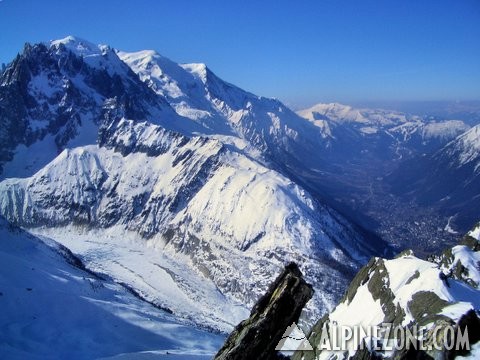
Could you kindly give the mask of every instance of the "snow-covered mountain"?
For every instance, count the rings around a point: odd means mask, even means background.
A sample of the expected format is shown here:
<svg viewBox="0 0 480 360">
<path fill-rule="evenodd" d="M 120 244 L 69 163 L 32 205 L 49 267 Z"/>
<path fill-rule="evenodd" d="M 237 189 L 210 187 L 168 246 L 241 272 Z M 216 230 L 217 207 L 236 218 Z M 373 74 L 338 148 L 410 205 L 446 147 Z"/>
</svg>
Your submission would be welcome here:
<svg viewBox="0 0 480 360">
<path fill-rule="evenodd" d="M 105 45 L 95 45 L 72 36 L 45 44 L 27 45 L 23 52 L 7 67 L 1 78 L 1 90 L 5 95 L 0 97 L 0 121 L 3 131 L 0 135 L 5 144 L 0 160 L 2 178 L 20 176 L 30 176 L 51 160 L 65 148 L 95 143 L 97 128 L 105 118 L 125 118 L 155 123 L 188 136 L 195 134 L 221 138 L 222 142 L 229 143 L 259 160 L 272 164 L 286 173 L 299 174 L 301 169 L 327 166 L 324 157 L 320 156 L 324 147 L 319 129 L 290 110 L 278 100 L 256 96 L 221 80 L 203 64 L 189 64 L 179 65 L 152 51 L 129 53 L 114 50 Z"/>
<path fill-rule="evenodd" d="M 31 175 L 49 162 L 65 148 L 95 143 L 98 129 L 104 117 L 108 116 L 114 110 L 117 116 L 122 115 L 131 118 L 160 122 L 167 128 L 174 127 L 173 123 L 181 123 L 179 117 L 166 101 L 152 92 L 108 46 L 91 44 L 83 40 L 69 37 L 47 44 L 26 45 L 22 52 L 5 69 L 0 78 L 0 140 L 2 144 L 0 155 L 1 177 L 6 177 Z"/>
<path fill-rule="evenodd" d="M 3 180 L 0 184 L 0 212 L 11 222 L 40 234 L 47 235 L 66 245 L 84 258 L 86 265 L 125 283 L 144 298 L 198 324 L 226 332 L 246 314 L 246 310 L 265 289 L 286 261 L 300 262 L 310 281 L 324 289 L 315 296 L 315 311 L 325 312 L 336 301 L 351 275 L 373 253 L 383 252 L 385 246 L 371 243 L 340 215 L 329 208 L 279 171 L 296 161 L 300 164 L 316 163 L 317 128 L 275 100 L 255 96 L 219 79 L 206 66 L 198 64 L 178 65 L 155 53 L 144 52 L 129 54 L 72 37 L 47 43 L 27 46 L 1 75 L 1 104 Z M 153 254 L 150 261 L 143 262 L 129 253 Z M 123 238 L 136 239 L 115 249 Z M 155 272 L 164 274 L 155 279 Z"/>
<path fill-rule="evenodd" d="M 445 146 L 435 157 L 439 158 L 445 156 L 450 158 L 449 168 L 460 168 L 466 166 L 472 167 L 473 174 L 480 174 L 480 125 L 477 125 L 454 140 Z M 442 155 L 443 152 L 446 155 Z"/>
<path fill-rule="evenodd" d="M 0 303 L 2 310 L 0 314 L 0 354 L 3 359 L 58 359 L 63 358 L 82 359 L 107 358 L 119 356 L 129 356 L 133 357 L 154 356 L 158 359 L 176 359 L 175 354 L 196 355 L 195 359 L 209 359 L 223 341 L 221 336 L 197 329 L 190 324 L 180 322 L 172 315 L 140 300 L 132 291 L 105 277 L 100 277 L 83 269 L 80 261 L 66 248 L 50 239 L 40 239 L 7 223 L 4 219 L 0 217 Z"/>
<path fill-rule="evenodd" d="M 418 157 L 404 163 L 388 177 L 388 182 L 393 186 L 393 191 L 404 196 L 410 196 L 421 203 L 438 206 L 447 214 L 454 217 L 461 226 L 466 226 L 477 218 L 480 204 L 480 125 L 477 125 L 456 138 L 435 153 L 426 156 Z"/>
<path fill-rule="evenodd" d="M 464 332 L 466 326 L 472 352 L 461 354 L 470 359 L 477 359 L 480 352 L 480 292 L 479 288 L 480 282 L 480 223 L 474 229 L 467 234 L 460 244 L 446 251 L 439 256 L 433 256 L 428 261 L 417 258 L 411 251 L 406 251 L 393 260 L 373 258 L 354 278 L 343 299 L 331 313 L 321 319 L 312 329 L 309 339 L 315 351 L 296 352 L 294 359 L 346 359 L 350 358 L 367 359 L 388 358 L 445 358 L 445 353 L 452 358 L 460 354 L 443 350 L 420 351 L 406 354 L 405 346 L 400 352 L 394 353 L 393 335 L 399 336 L 400 332 L 391 331 L 390 351 L 379 351 L 359 350 L 356 346 L 360 345 L 362 339 L 368 340 L 365 335 L 345 341 L 347 349 L 338 350 L 321 348 L 334 340 L 333 329 L 339 330 L 336 345 L 342 344 L 343 338 L 349 336 L 338 329 L 349 327 L 353 330 L 355 326 L 362 326 L 365 331 L 370 327 L 386 324 L 411 329 L 416 325 L 425 329 L 425 345 L 433 345 L 433 341 L 440 345 L 445 345 L 444 334 L 448 326 L 461 327 Z M 374 338 L 379 339 L 388 350 L 385 335 L 379 332 Z"/>
<path fill-rule="evenodd" d="M 321 140 L 321 133 L 318 128 L 305 121 L 278 100 L 258 96 L 243 90 L 219 78 L 204 64 L 199 63 L 189 64 L 177 64 L 153 51 L 144 51 L 129 53 L 118 51 L 120 57 L 154 91 L 165 98 L 178 114 L 203 126 L 202 134 L 220 136 L 224 142 L 232 141 L 246 152 L 253 152 L 258 159 L 258 151 L 268 162 L 272 162 L 283 168 L 291 166 L 311 166 L 318 167 L 322 162 L 322 157 L 318 156 L 324 146 Z M 233 136 L 234 140 L 226 138 Z"/>
<path fill-rule="evenodd" d="M 102 127 L 99 136 L 99 144 L 64 150 L 55 160 L 31 177 L 7 179 L 0 183 L 0 212 L 11 222 L 48 235 L 72 247 L 64 235 L 66 228 L 78 234 L 92 230 L 105 231 L 112 230 L 119 237 L 128 232 L 136 233 L 139 242 L 154 248 L 184 271 L 200 274 L 211 282 L 233 307 L 242 304 L 249 306 L 261 295 L 284 262 L 294 260 L 301 264 L 310 281 L 323 290 L 315 295 L 315 308 L 323 311 L 331 306 L 352 272 L 376 250 L 340 216 L 320 203 L 292 181 L 237 152 L 230 149 L 217 140 L 200 137 L 189 138 L 156 125 L 123 119 Z M 194 320 L 196 316 L 204 323 L 224 330 L 238 321 L 235 313 L 225 311 L 225 305 L 186 307 L 159 284 L 154 288 L 128 283 L 151 301 L 155 301 L 177 314 Z M 185 280 L 176 285 L 183 296 L 201 299 L 200 304 L 217 301 L 217 296 L 209 294 L 207 300 L 192 281 Z M 144 264 L 132 264 L 132 271 L 141 274 Z"/>
<path fill-rule="evenodd" d="M 430 167 L 423 161 L 456 137 L 469 130 L 469 124 L 459 120 L 447 120 L 428 115 L 418 116 L 396 111 L 377 109 L 360 109 L 336 103 L 320 104 L 298 113 L 323 131 L 323 137 L 328 149 L 320 155 L 328 160 L 329 166 L 319 168 L 317 172 L 302 170 L 302 176 L 308 178 L 307 182 L 316 186 L 322 194 L 328 194 L 328 203 L 364 227 L 373 230 L 389 242 L 413 248 L 420 253 L 434 251 L 435 243 L 450 242 L 454 244 L 447 214 L 438 211 L 439 201 L 444 197 L 437 197 L 435 202 L 426 203 L 414 201 L 396 188 L 392 188 L 392 183 L 398 183 L 400 189 L 405 186 L 421 195 L 424 190 L 421 186 L 415 189 L 415 181 L 404 176 L 411 173 L 416 176 L 429 173 Z M 472 226 L 479 214 L 469 214 L 469 208 L 458 205 L 458 220 L 451 226 L 457 231 L 465 232 Z M 461 181 L 468 179 L 468 175 L 458 174 Z M 464 199 L 456 199 L 457 204 L 463 203 Z M 450 179 L 453 185 L 459 181 Z M 472 198 L 479 194 L 471 192 Z M 415 170 L 410 171 L 410 162 Z M 443 181 L 440 176 L 436 181 Z"/>
</svg>

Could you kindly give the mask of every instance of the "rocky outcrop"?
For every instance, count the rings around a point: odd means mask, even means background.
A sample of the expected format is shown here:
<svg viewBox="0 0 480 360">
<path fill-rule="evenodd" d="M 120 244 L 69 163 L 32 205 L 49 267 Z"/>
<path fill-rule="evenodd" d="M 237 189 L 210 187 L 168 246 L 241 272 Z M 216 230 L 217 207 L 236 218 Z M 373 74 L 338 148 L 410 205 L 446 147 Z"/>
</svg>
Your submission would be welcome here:
<svg viewBox="0 0 480 360">
<path fill-rule="evenodd" d="M 50 147 L 56 147 L 58 154 L 77 138 L 82 142 L 93 144 L 97 136 L 97 129 L 102 123 L 105 117 L 113 117 L 113 106 L 118 116 L 136 120 L 170 119 L 178 117 L 166 102 L 145 85 L 115 54 L 113 50 L 107 47 L 98 47 L 87 57 L 66 47 L 63 43 L 55 44 L 26 44 L 22 52 L 6 68 L 0 76 L 0 175 L 4 165 L 14 159 L 15 150 L 18 145 L 23 145 L 27 148 L 41 141 L 51 141 Z M 7 177 L 18 177 L 18 173 L 7 173 Z M 26 173 L 33 174 L 38 168 Z"/>
<path fill-rule="evenodd" d="M 234 360 L 247 359 L 268 360 L 282 358 L 276 353 L 275 348 L 281 339 L 288 326 L 297 321 L 304 306 L 313 294 L 312 286 L 305 282 L 299 269 L 295 263 L 290 263 L 270 287 L 267 292 L 257 303 L 252 310 L 250 317 L 239 324 L 230 335 L 215 357 L 216 360 Z"/>
<path fill-rule="evenodd" d="M 313 350 L 297 351 L 292 358 L 296 360 L 331 359 L 443 359 L 452 359 L 460 355 L 475 359 L 478 354 L 470 351 L 471 347 L 480 341 L 480 293 L 478 287 L 480 279 L 480 227 L 478 226 L 468 233 L 458 245 L 437 256 L 430 256 L 427 261 L 418 258 L 410 251 L 405 251 L 392 260 L 373 258 L 355 277 L 347 290 L 343 299 L 331 313 L 324 316 L 312 329 L 308 337 Z M 390 335 L 366 336 L 355 341 L 339 336 L 338 341 L 334 344 L 335 335 L 347 328 L 352 330 L 360 327 L 364 330 L 385 328 L 386 323 L 390 325 Z M 364 345 L 368 338 L 374 344 L 378 344 L 378 348 Z M 406 334 L 413 334 L 412 346 L 406 345 L 412 341 Z M 335 346 L 344 343 L 342 347 Z"/>
</svg>

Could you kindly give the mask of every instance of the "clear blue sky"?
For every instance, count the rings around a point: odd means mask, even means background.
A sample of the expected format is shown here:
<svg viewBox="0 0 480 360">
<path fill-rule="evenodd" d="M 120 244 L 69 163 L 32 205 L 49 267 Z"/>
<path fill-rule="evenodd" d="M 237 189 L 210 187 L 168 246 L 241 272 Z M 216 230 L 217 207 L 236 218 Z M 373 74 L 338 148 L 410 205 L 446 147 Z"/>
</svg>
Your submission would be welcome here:
<svg viewBox="0 0 480 360">
<path fill-rule="evenodd" d="M 59 38 L 72 34 L 97 43 L 106 43 L 123 50 L 153 49 L 178 62 L 204 62 L 222 78 L 256 94 L 280 98 L 288 104 L 300 106 L 322 101 L 335 101 L 348 102 L 394 100 L 453 100 L 480 99 L 480 0 L 288 0 L 236 0 L 169 0 L 0 0 L 0 62 L 10 62 L 25 42 L 36 42 Z"/>
</svg>

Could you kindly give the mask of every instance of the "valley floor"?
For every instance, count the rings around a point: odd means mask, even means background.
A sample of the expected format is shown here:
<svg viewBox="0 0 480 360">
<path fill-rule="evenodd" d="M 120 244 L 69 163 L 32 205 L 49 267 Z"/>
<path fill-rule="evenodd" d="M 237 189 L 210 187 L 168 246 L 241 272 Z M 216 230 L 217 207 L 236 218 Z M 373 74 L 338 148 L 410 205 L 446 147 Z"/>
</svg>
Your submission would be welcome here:
<svg viewBox="0 0 480 360">
<path fill-rule="evenodd" d="M 434 206 L 423 206 L 418 204 L 413 200 L 395 196 L 381 178 L 395 167 L 395 162 L 379 163 L 361 162 L 357 164 L 340 165 L 338 173 L 332 172 L 321 172 L 314 174 L 302 175 L 317 186 L 321 194 L 328 194 L 325 200 L 334 208 L 352 220 L 390 244 L 398 251 L 411 248 L 417 255 L 422 256 L 437 252 L 456 244 L 460 235 L 470 229 L 456 229 L 455 217 L 449 217 L 443 214 Z"/>
<path fill-rule="evenodd" d="M 435 208 L 418 205 L 413 201 L 409 201 L 388 193 L 383 189 L 381 184 L 376 183 L 372 183 L 373 192 L 367 197 L 360 195 L 358 198 L 358 205 L 363 213 L 367 216 L 375 220 L 378 224 L 375 230 L 378 235 L 398 249 L 412 249 L 417 255 L 422 256 L 437 252 L 445 248 L 456 244 L 460 235 L 464 233 L 464 230 L 455 231 L 447 216 L 443 215 Z M 452 228 L 447 225 L 451 224 Z"/>
</svg>

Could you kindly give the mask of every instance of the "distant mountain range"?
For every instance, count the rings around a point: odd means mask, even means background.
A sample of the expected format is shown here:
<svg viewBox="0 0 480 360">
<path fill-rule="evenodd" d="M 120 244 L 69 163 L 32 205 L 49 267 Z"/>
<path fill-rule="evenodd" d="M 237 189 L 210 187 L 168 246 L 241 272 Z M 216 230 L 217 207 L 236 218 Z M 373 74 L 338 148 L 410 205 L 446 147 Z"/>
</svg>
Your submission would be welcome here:
<svg viewBox="0 0 480 360">
<path fill-rule="evenodd" d="M 466 166 L 459 172 L 456 166 L 447 166 L 446 163 L 455 163 L 455 157 L 471 158 L 474 146 L 459 146 L 456 156 L 450 150 L 440 150 L 449 143 L 461 142 L 463 137 L 471 137 L 470 122 L 452 119 L 447 120 L 428 115 L 419 116 L 390 110 L 354 108 L 349 106 L 334 103 L 317 105 L 297 113 L 320 129 L 327 148 L 322 154 L 329 164 L 316 172 L 309 170 L 305 171 L 310 186 L 314 186 L 325 197 L 329 204 L 365 227 L 374 230 L 391 243 L 414 248 L 420 252 L 431 252 L 441 243 L 446 241 L 452 244 L 456 241 L 448 232 L 465 232 L 478 218 L 478 203 L 479 188 L 475 181 L 476 173 L 473 167 Z"/>
<path fill-rule="evenodd" d="M 422 117 L 401 112 L 377 109 L 359 109 L 336 103 L 330 104 L 318 104 L 308 109 L 299 111 L 299 115 L 309 120 L 322 131 L 323 138 L 327 140 L 330 146 L 334 148 L 333 152 L 336 156 L 344 148 L 345 155 L 350 161 L 353 155 L 359 155 L 365 152 L 373 152 L 373 156 L 383 156 L 391 161 L 400 160 L 402 156 L 431 151 L 468 130 L 471 126 L 460 120 L 437 120 L 427 117 Z M 359 150 L 357 154 L 351 150 L 352 147 Z"/>
</svg>

